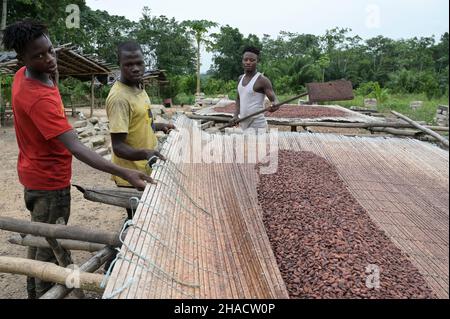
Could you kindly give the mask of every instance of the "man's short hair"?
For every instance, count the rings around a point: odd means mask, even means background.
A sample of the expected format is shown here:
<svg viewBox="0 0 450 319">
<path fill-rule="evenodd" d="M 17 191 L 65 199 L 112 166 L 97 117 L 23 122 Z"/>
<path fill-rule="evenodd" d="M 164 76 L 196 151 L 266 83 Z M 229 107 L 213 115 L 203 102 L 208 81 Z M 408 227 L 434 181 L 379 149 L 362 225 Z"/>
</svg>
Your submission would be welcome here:
<svg viewBox="0 0 450 319">
<path fill-rule="evenodd" d="M 259 58 L 260 54 L 260 50 L 257 48 L 253 46 L 248 46 L 246 47 L 245 47 L 242 53 L 243 54 L 247 53 L 245 52 L 250 52 L 256 54 Z"/>
<path fill-rule="evenodd" d="M 128 41 L 123 42 L 118 45 L 117 54 L 119 62 L 120 62 L 121 57 L 121 53 L 125 51 L 126 52 L 141 51 L 139 52 L 143 53 L 141 46 L 137 42 L 132 40 L 128 40 Z"/>
<path fill-rule="evenodd" d="M 35 21 L 31 19 L 25 19 L 14 23 L 10 25 L 4 30 L 3 39 L 2 41 L 5 49 L 10 50 L 14 49 L 17 54 L 22 55 L 25 51 L 28 44 L 32 41 L 44 35 L 48 37 L 48 31 L 47 26 L 39 22 Z"/>
</svg>

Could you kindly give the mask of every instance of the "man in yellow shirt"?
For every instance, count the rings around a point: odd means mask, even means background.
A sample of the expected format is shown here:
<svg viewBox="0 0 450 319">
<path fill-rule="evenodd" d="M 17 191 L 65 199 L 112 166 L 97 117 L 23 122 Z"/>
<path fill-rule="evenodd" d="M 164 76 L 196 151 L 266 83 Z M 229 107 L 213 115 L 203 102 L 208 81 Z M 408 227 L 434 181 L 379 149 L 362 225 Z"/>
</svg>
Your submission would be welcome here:
<svg viewBox="0 0 450 319">
<path fill-rule="evenodd" d="M 118 56 L 121 74 L 119 79 L 115 83 L 111 89 L 106 101 L 106 109 L 109 122 L 112 146 L 113 150 L 112 158 L 112 162 L 122 167 L 133 169 L 150 174 L 151 172 L 147 163 L 150 158 L 156 156 L 164 160 L 164 158 L 160 153 L 156 151 L 157 141 L 154 131 L 163 131 L 166 133 L 175 127 L 171 124 L 158 124 L 153 122 L 153 118 L 150 106 L 150 100 L 146 92 L 142 87 L 142 79 L 145 68 L 143 53 L 140 45 L 133 41 L 128 41 L 119 45 L 118 50 Z M 123 179 L 117 176 L 112 177 L 118 187 L 130 187 L 131 185 Z M 132 214 L 131 210 L 127 209 L 128 217 L 131 220 Z"/>
</svg>

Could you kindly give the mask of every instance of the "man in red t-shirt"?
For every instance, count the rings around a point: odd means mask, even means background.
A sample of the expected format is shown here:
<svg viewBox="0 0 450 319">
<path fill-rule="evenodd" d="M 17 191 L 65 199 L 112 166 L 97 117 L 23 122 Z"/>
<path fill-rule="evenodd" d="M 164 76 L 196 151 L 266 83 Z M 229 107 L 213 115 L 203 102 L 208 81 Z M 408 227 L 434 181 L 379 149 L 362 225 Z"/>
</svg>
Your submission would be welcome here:
<svg viewBox="0 0 450 319">
<path fill-rule="evenodd" d="M 65 115 L 64 109 L 57 85 L 54 79 L 57 73 L 57 59 L 45 25 L 29 20 L 24 20 L 8 26 L 4 32 L 3 43 L 6 49 L 15 49 L 18 59 L 26 65 L 15 74 L 12 90 L 12 102 L 16 134 L 19 151 L 17 168 L 20 182 L 24 185 L 26 207 L 31 213 L 31 221 L 67 224 L 70 213 L 70 188 L 72 155 L 94 168 L 123 178 L 135 187 L 141 190 L 145 188 L 146 182 L 153 182 L 150 177 L 140 172 L 120 167 L 106 160 L 80 143 Z M 34 278 L 27 278 L 28 298 L 40 297 L 53 285 Z M 29 247 L 28 257 L 35 260 L 56 262 L 56 259 L 51 249 L 35 248 Z"/>
</svg>

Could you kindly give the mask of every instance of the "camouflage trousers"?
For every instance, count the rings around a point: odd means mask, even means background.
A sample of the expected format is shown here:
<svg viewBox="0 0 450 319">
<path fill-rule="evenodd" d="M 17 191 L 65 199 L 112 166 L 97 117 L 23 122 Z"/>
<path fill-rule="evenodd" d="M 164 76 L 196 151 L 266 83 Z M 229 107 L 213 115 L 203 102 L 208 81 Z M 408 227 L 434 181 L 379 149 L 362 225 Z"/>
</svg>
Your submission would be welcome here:
<svg viewBox="0 0 450 319">
<path fill-rule="evenodd" d="M 53 224 L 67 224 L 70 213 L 70 203 L 71 199 L 70 186 L 64 189 L 48 191 L 40 190 L 35 190 L 25 189 L 24 194 L 25 204 L 31 215 L 31 221 Z M 53 286 L 53 283 L 45 282 L 37 278 L 27 277 L 27 286 L 28 298 L 32 299 L 40 297 Z M 35 260 L 47 262 L 57 263 L 56 258 L 51 248 L 38 248 L 29 246 L 27 258 Z"/>
</svg>

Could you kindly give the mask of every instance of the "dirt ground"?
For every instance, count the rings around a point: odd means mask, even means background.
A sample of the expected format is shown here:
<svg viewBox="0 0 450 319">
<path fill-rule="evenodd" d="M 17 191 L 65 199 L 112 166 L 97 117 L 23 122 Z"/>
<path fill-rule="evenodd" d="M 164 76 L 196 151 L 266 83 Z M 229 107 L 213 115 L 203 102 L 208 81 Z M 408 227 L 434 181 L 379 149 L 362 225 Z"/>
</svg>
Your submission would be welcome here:
<svg viewBox="0 0 450 319">
<path fill-rule="evenodd" d="M 0 127 L 0 216 L 29 220 L 30 216 L 23 199 L 23 187 L 19 182 L 16 169 L 18 150 L 13 126 L 10 120 L 5 126 Z M 68 224 L 110 231 L 118 231 L 126 217 L 125 209 L 88 201 L 83 198 L 81 193 L 72 187 L 72 195 L 71 216 Z M 73 174 L 72 183 L 84 186 L 92 186 L 115 187 L 114 183 L 110 179 L 110 175 L 93 169 L 74 158 L 73 163 Z M 18 299 L 27 298 L 25 276 L 0 273 L 0 299 Z M 8 239 L 12 233 L 0 229 L 0 256 L 6 256 L 26 258 L 26 247 L 9 244 Z M 89 259 L 93 254 L 86 252 L 73 251 L 72 256 L 75 263 L 80 265 Z M 103 109 L 95 110 L 94 116 L 106 116 Z M 94 294 L 86 294 L 91 298 L 98 298 L 102 296 Z M 76 120 L 69 118 L 72 123 Z"/>
</svg>

